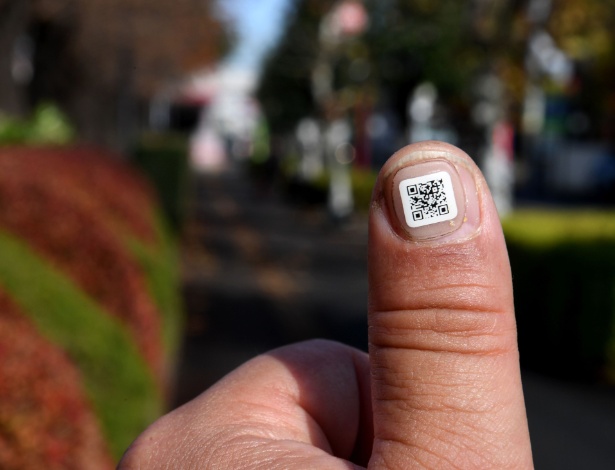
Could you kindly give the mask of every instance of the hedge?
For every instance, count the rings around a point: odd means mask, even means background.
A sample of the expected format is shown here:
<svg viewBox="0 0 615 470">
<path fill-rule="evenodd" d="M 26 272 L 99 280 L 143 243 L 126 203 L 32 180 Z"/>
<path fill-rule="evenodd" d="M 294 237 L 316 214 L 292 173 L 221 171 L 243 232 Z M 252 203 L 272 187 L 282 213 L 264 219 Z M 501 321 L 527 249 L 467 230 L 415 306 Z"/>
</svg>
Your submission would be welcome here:
<svg viewBox="0 0 615 470">
<path fill-rule="evenodd" d="M 503 223 L 512 269 L 522 365 L 543 372 L 573 379 L 597 380 L 615 383 L 615 212 L 610 211 L 525 209 L 517 211 L 504 219 Z"/>
<path fill-rule="evenodd" d="M 112 467 L 112 460 L 86 396 L 79 371 L 61 350 L 41 336 L 35 327 L 8 297 L 4 292 L 0 291 L 0 331 L 2 335 L 0 351 L 0 465 L 4 470 L 43 469 L 53 470 L 76 469 L 107 469 Z"/>
<path fill-rule="evenodd" d="M 140 142 L 132 153 L 132 158 L 136 166 L 147 176 L 154 186 L 158 195 L 162 209 L 169 223 L 171 229 L 178 231 L 182 224 L 184 216 L 184 202 L 188 173 L 188 142 L 186 137 L 180 134 L 161 133 L 161 134 L 150 133 L 142 136 Z"/>
<path fill-rule="evenodd" d="M 113 458 L 117 459 L 142 429 L 163 411 L 171 365 L 178 342 L 181 320 L 174 251 L 157 210 L 152 190 L 144 179 L 111 154 L 89 148 L 0 148 L 0 286 L 38 332 L 41 338 L 65 353 L 80 374 L 82 387 Z M 8 438 L 0 431 L 0 449 Z M 16 415 L 6 419 L 19 419 L 20 410 L 15 410 Z M 6 424 L 0 415 L 0 430 Z M 25 363 L 25 368 L 37 365 Z"/>
</svg>

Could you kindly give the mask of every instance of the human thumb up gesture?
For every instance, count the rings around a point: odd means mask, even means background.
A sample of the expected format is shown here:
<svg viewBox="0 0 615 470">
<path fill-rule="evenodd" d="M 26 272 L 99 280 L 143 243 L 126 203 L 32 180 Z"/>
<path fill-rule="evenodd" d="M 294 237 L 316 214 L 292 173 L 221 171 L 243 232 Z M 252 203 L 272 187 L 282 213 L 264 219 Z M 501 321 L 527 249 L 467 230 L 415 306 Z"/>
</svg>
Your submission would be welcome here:
<svg viewBox="0 0 615 470">
<path fill-rule="evenodd" d="M 284 347 L 249 361 L 192 401 L 156 421 L 130 447 L 119 466 L 119 470 L 168 469 L 387 469 L 528 469 L 533 467 L 519 368 L 510 268 L 498 215 L 482 175 L 470 158 L 459 149 L 439 142 L 423 142 L 401 149 L 383 166 L 374 190 L 369 223 L 369 355 L 336 342 L 312 341 Z"/>
</svg>

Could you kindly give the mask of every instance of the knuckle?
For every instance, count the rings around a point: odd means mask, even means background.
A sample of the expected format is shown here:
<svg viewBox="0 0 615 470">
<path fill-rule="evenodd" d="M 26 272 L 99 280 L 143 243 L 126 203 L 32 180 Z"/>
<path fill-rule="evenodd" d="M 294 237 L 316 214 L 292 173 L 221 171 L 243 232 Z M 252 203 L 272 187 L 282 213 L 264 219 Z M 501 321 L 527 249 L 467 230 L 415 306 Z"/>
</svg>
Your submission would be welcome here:
<svg viewBox="0 0 615 470">
<path fill-rule="evenodd" d="M 505 355 L 517 352 L 517 340 L 514 316 L 505 313 L 473 310 L 428 308 L 428 309 L 372 312 L 370 316 L 369 335 L 370 343 L 377 348 L 390 348 L 404 350 L 486 356 L 496 356 Z"/>
</svg>

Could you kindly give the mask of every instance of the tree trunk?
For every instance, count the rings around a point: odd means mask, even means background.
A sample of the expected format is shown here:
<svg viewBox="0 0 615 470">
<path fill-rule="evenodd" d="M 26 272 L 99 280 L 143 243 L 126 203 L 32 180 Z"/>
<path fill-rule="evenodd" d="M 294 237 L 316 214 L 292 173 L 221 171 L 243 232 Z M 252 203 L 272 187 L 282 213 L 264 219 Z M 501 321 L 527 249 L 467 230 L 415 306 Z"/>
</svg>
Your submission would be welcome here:
<svg viewBox="0 0 615 470">
<path fill-rule="evenodd" d="M 30 8 L 30 0 L 4 0 L 0 5 L 0 111 L 12 115 L 23 115 L 27 110 L 27 105 L 24 85 L 16 82 L 13 77 L 13 62 L 15 42 L 19 37 L 27 32 Z"/>
</svg>

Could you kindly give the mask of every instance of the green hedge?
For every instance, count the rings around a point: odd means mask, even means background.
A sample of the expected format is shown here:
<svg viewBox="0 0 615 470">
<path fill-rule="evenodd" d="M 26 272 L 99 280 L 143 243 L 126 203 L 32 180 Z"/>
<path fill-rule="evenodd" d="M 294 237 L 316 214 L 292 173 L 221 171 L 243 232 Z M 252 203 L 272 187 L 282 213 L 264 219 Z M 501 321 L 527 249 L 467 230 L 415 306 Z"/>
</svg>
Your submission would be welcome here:
<svg viewBox="0 0 615 470">
<path fill-rule="evenodd" d="M 372 192 L 378 176 L 378 172 L 368 168 L 351 167 L 350 174 L 352 188 L 354 207 L 356 211 L 365 213 L 369 210 Z M 329 174 L 325 172 L 311 183 L 313 189 L 320 192 L 323 196 L 324 201 L 326 201 L 326 195 L 329 189 Z"/>
<path fill-rule="evenodd" d="M 47 144 L 58 145 L 64 145 L 74 140 L 75 134 L 73 127 L 66 117 L 58 107 L 50 103 L 41 103 L 34 111 L 28 119 L 22 119 L 0 114 L 0 145 L 5 145 L 22 144 L 26 143 L 36 145 Z"/>
<path fill-rule="evenodd" d="M 173 229 L 178 230 L 182 225 L 184 214 L 184 203 L 188 170 L 188 144 L 186 136 L 171 134 L 151 134 L 143 136 L 133 153 L 133 160 L 136 166 L 150 179 L 157 191 L 162 208 Z"/>
<path fill-rule="evenodd" d="M 615 212 L 568 210 L 520 210 L 505 218 L 503 224 L 511 262 L 522 364 L 527 367 L 568 378 L 615 381 Z"/>
<path fill-rule="evenodd" d="M 180 297 L 179 262 L 176 243 L 170 232 L 162 215 L 158 214 L 153 216 L 156 222 L 157 241 L 155 245 L 146 244 L 134 237 L 125 236 L 126 243 L 141 266 L 147 282 L 149 291 L 161 314 L 163 330 L 162 332 L 166 355 L 172 362 L 177 354 L 183 325 L 183 308 Z"/>
</svg>

